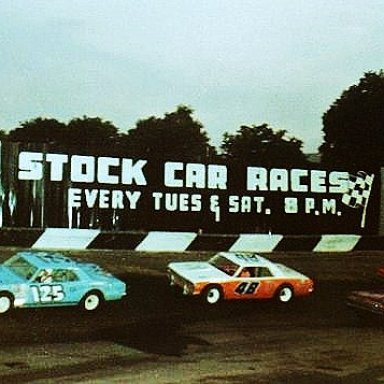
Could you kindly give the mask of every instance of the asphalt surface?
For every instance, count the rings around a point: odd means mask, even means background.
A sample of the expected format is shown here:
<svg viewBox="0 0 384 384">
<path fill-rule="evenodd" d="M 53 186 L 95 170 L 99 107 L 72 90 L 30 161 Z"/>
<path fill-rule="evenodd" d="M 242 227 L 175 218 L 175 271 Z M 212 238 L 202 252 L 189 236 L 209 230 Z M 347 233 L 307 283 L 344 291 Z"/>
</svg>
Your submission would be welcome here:
<svg viewBox="0 0 384 384">
<path fill-rule="evenodd" d="M 181 258 L 198 259 L 206 255 L 145 255 L 103 252 L 95 252 L 79 256 L 105 265 L 129 285 L 128 296 L 121 301 L 105 304 L 97 313 L 85 313 L 76 308 L 19 309 L 0 318 L 0 382 L 13 383 L 181 383 L 217 384 L 222 383 L 293 383 L 297 384 L 330 383 L 383 383 L 384 369 L 382 347 L 384 340 L 383 318 L 379 317 L 358 317 L 345 306 L 345 298 L 349 291 L 359 288 L 377 288 L 383 284 L 375 278 L 375 270 L 384 258 L 384 253 L 339 255 L 315 255 L 307 254 L 273 255 L 276 260 L 282 260 L 314 278 L 317 287 L 311 297 L 283 305 L 269 301 L 225 302 L 210 306 L 195 298 L 184 297 L 176 290 L 168 286 L 165 270 L 167 261 Z M 1 256 L 5 257 L 14 250 L 3 250 Z"/>
</svg>

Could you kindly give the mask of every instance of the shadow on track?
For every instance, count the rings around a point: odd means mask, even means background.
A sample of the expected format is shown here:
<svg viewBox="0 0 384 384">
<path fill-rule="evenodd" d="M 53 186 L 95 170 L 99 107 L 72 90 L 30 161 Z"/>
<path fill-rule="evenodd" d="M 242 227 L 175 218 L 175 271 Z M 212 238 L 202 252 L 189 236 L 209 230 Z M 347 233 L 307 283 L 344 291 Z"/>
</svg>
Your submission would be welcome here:
<svg viewBox="0 0 384 384">
<path fill-rule="evenodd" d="M 175 356 L 180 356 L 184 354 L 189 346 L 193 345 L 200 346 L 208 346 L 210 344 L 202 339 L 184 334 L 184 327 L 177 321 L 173 322 L 169 321 L 160 323 L 151 321 L 149 322 L 146 321 L 135 324 L 128 328 L 118 329 L 107 329 L 102 332 L 104 337 L 109 341 L 148 353 L 160 355 Z"/>
</svg>

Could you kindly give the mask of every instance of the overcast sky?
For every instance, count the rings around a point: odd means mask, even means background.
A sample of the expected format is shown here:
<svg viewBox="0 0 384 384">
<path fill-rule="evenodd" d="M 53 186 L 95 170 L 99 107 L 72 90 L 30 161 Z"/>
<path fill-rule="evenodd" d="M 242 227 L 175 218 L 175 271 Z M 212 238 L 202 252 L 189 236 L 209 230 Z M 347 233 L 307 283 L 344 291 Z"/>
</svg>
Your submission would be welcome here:
<svg viewBox="0 0 384 384">
<path fill-rule="evenodd" d="M 284 129 L 291 135 L 303 140 L 305 152 L 314 152 L 323 141 L 321 116 L 344 90 L 356 83 L 368 71 L 377 71 L 384 67 L 384 1 L 380 0 L 167 0 L 32 0 L 2 0 L 0 4 L 0 129 L 16 128 L 20 122 L 41 116 L 54 118 L 67 123 L 72 117 L 97 116 L 111 121 L 123 131 L 134 127 L 137 120 L 174 111 L 179 104 L 186 104 L 194 110 L 194 117 L 203 124 L 213 145 L 219 146 L 224 132 L 236 133 L 240 126 L 267 123 L 274 129 Z"/>
</svg>

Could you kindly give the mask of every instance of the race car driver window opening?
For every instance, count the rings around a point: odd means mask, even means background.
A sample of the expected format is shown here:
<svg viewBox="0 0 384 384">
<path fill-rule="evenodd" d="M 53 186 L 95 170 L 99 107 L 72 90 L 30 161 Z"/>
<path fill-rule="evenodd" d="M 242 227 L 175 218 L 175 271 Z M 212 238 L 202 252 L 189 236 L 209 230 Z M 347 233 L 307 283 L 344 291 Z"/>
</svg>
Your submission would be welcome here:
<svg viewBox="0 0 384 384">
<path fill-rule="evenodd" d="M 38 275 L 35 280 L 37 282 L 44 283 L 48 283 L 52 282 L 52 270 L 47 269 L 43 269 Z"/>
<path fill-rule="evenodd" d="M 239 276 L 244 278 L 251 277 L 255 277 L 255 268 L 251 268 L 245 267 L 240 272 Z"/>
</svg>

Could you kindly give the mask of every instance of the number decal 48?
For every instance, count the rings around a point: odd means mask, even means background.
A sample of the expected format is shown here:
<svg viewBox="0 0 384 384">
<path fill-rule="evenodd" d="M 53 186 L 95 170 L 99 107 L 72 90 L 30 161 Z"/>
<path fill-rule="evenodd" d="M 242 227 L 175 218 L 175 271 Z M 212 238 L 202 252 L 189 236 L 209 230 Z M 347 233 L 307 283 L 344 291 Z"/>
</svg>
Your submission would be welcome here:
<svg viewBox="0 0 384 384">
<path fill-rule="evenodd" d="M 242 282 L 236 287 L 235 292 L 242 295 L 253 294 L 254 294 L 259 284 L 259 282 Z"/>
<path fill-rule="evenodd" d="M 60 285 L 41 285 L 37 286 L 31 286 L 34 301 L 44 303 L 58 302 L 63 300 L 65 296 L 64 294 L 63 287 Z"/>
</svg>

